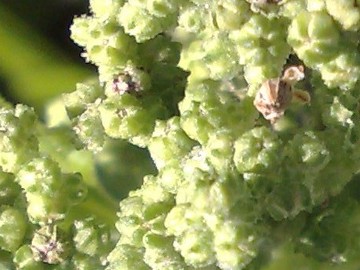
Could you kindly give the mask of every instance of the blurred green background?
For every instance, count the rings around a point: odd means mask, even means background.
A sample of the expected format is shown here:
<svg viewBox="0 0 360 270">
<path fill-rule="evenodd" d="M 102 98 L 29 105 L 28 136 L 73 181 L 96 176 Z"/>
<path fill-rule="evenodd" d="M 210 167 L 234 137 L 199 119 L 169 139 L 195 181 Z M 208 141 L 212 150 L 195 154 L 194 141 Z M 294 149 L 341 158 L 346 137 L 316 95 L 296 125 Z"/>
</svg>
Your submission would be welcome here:
<svg viewBox="0 0 360 270">
<path fill-rule="evenodd" d="M 82 0 L 39 0 L 35 1 L 27 0 L 0 0 L 0 87 L 2 95 L 9 101 L 16 103 L 22 103 L 32 106 L 41 114 L 45 103 L 60 93 L 74 91 L 76 82 L 81 82 L 95 74 L 95 68 L 87 63 L 80 57 L 81 49 L 71 41 L 69 27 L 74 17 L 88 12 L 88 1 Z"/>
</svg>

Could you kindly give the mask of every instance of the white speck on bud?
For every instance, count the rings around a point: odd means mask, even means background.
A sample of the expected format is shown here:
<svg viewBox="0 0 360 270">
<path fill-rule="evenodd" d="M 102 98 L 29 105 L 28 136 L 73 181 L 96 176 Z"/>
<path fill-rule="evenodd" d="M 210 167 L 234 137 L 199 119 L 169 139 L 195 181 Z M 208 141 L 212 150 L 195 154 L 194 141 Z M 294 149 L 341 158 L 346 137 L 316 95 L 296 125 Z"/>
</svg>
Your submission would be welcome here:
<svg viewBox="0 0 360 270">
<path fill-rule="evenodd" d="M 119 74 L 113 81 L 112 87 L 113 91 L 118 93 L 121 95 L 126 93 L 137 92 L 141 89 L 140 88 L 139 85 L 135 82 L 134 82 L 132 77 L 130 73 L 126 72 Z"/>
</svg>

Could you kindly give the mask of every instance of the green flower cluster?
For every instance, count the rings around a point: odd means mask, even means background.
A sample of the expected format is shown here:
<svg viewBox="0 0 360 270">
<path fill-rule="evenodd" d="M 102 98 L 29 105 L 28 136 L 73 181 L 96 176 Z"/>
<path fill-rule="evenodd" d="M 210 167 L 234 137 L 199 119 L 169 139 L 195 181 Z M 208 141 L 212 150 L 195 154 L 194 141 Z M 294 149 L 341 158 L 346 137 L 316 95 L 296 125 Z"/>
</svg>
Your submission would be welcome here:
<svg viewBox="0 0 360 270">
<path fill-rule="evenodd" d="M 63 96 L 64 105 L 72 126 L 72 133 L 64 127 L 51 130 L 41 125 L 32 110 L 22 105 L 12 108 L 4 103 L 0 111 L 0 248 L 0 267 L 23 269 L 189 270 L 243 270 L 276 269 L 275 257 L 293 256 L 309 269 L 330 269 L 334 263 L 345 269 L 359 269 L 359 212 L 358 175 L 360 168 L 360 81 L 360 60 L 359 45 L 360 15 L 360 1 L 310 0 L 219 0 L 90 0 L 91 14 L 75 18 L 71 31 L 73 40 L 84 48 L 83 57 L 98 68 L 99 80 L 77 84 L 76 91 Z M 158 172 L 144 177 L 142 186 L 131 191 L 121 202 L 116 224 L 120 236 L 115 241 L 112 230 L 86 215 L 78 215 L 76 209 L 83 200 L 91 198 L 79 173 L 66 169 L 60 153 L 53 153 L 47 144 L 58 139 L 64 145 L 61 151 L 90 150 L 98 162 L 98 172 L 107 178 L 106 168 L 116 171 L 106 158 L 110 148 L 125 141 L 148 150 Z M 288 97 L 304 92 L 292 90 L 291 74 L 281 75 L 289 65 L 304 66 L 305 80 L 297 85 L 308 91 L 312 99 L 306 106 L 290 103 L 283 117 L 270 123 L 263 118 L 254 105 L 254 98 L 261 86 L 260 99 L 268 110 L 283 105 L 280 86 L 289 91 Z M 121 157 L 127 161 L 126 153 L 118 153 Z"/>
<path fill-rule="evenodd" d="M 89 2 L 93 14 L 76 18 L 71 29 L 73 40 L 83 47 L 86 59 L 98 67 L 100 82 L 92 85 L 79 85 L 78 90 L 65 96 L 67 110 L 77 134 L 84 147 L 97 152 L 107 138 L 124 139 L 141 147 L 147 147 L 158 170 L 157 176 L 146 176 L 141 187 L 120 202 L 119 218 L 116 225 L 121 237 L 109 256 L 107 270 L 124 269 L 190 269 L 213 270 L 262 269 L 278 246 L 290 245 L 292 250 L 317 259 L 343 263 L 353 260 L 359 248 L 351 238 L 348 226 L 342 222 L 353 214 L 352 224 L 357 224 L 358 201 L 356 197 L 346 198 L 344 188 L 359 170 L 360 137 L 358 104 L 360 69 L 359 39 L 360 11 L 357 1 L 310 0 L 278 1 L 223 0 L 219 1 L 191 0 L 151 0 L 107 1 L 93 0 Z M 308 106 L 291 105 L 283 118 L 271 125 L 261 118 L 253 103 L 253 97 L 264 81 L 281 76 L 284 67 L 291 64 L 305 65 L 305 86 L 310 93 L 312 101 Z M 344 206 L 349 212 L 339 213 Z"/>
<path fill-rule="evenodd" d="M 304 62 L 307 65 L 313 69 L 318 70 L 326 84 L 330 87 L 340 87 L 344 89 L 353 88 L 359 79 L 360 65 L 360 58 L 357 52 L 357 40 L 348 39 L 346 34 L 351 35 L 353 33 L 342 33 L 331 16 L 327 12 L 321 11 L 312 12 L 304 11 L 297 16 L 293 21 L 289 29 L 289 34 L 288 39 L 289 43 L 297 54 Z"/>
<path fill-rule="evenodd" d="M 1 167 L 0 176 L 0 231 L 1 269 L 91 269 L 95 265 L 101 267 L 105 258 L 103 253 L 99 253 L 96 249 L 111 248 L 110 229 L 100 226 L 93 220 L 87 219 L 76 221 L 69 215 L 73 208 L 85 199 L 87 192 L 87 188 L 80 174 L 71 172 L 63 172 L 54 158 L 42 149 L 41 139 L 48 130 L 41 126 L 33 110 L 23 105 L 18 105 L 14 108 L 4 103 L 0 111 L 0 163 Z"/>
</svg>

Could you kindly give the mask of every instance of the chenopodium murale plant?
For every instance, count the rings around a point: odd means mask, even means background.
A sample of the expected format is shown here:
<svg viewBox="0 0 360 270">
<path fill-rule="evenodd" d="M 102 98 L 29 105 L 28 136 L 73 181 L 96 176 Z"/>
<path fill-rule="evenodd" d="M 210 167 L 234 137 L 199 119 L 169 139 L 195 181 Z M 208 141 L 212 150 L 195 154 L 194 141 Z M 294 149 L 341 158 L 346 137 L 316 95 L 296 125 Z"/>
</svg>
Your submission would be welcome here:
<svg viewBox="0 0 360 270">
<path fill-rule="evenodd" d="M 13 108 L 4 103 L 0 112 L 0 146 L 1 184 L 0 232 L 1 262 L 5 267 L 23 269 L 190 270 L 217 270 L 266 269 L 282 254 L 297 256 L 299 270 L 301 265 L 308 269 L 357 269 L 360 265 L 360 208 L 359 204 L 360 134 L 359 124 L 360 68 L 360 0 L 218 0 L 90 0 L 90 14 L 75 18 L 71 30 L 72 39 L 84 48 L 83 57 L 98 68 L 99 80 L 95 82 L 78 84 L 75 92 L 64 95 L 63 100 L 74 131 L 65 131 L 78 148 L 88 150 L 96 156 L 108 141 L 127 141 L 142 148 L 147 148 L 157 168 L 157 175 L 146 175 L 141 186 L 121 201 L 116 226 L 119 236 L 115 245 L 112 231 L 95 218 L 70 217 L 71 210 L 86 197 L 86 187 L 80 175 L 63 169 L 51 152 L 41 147 L 41 132 L 50 132 L 42 126 L 31 109 L 20 104 Z"/>
</svg>

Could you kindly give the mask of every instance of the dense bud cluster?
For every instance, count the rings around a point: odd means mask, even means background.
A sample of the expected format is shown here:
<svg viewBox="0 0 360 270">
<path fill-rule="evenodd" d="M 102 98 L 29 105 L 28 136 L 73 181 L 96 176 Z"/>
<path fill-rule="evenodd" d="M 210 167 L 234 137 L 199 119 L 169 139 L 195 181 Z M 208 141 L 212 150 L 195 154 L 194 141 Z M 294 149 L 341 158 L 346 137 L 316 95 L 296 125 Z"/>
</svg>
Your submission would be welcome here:
<svg viewBox="0 0 360 270">
<path fill-rule="evenodd" d="M 13 109 L 5 103 L 0 112 L 1 133 L 0 144 L 1 167 L 0 180 L 1 191 L 0 196 L 0 247 L 3 253 L 1 268 L 6 269 L 78 269 L 76 265 L 86 263 L 87 260 L 100 260 L 100 253 L 92 254 L 86 259 L 86 255 L 90 250 L 90 246 L 81 246 L 81 240 L 79 236 L 85 228 L 72 225 L 73 219 L 69 217 L 69 212 L 86 198 L 87 188 L 79 173 L 62 171 L 58 162 L 44 150 L 44 139 L 51 131 L 43 127 L 37 119 L 33 110 L 23 105 L 18 105 Z M 105 238 L 98 245 L 102 250 L 105 245 L 111 245 L 110 239 Z M 102 232 L 94 230 L 87 232 L 88 237 L 93 237 Z M 100 268 L 104 263 L 98 263 Z M 74 235 L 71 231 L 74 226 Z"/>
<path fill-rule="evenodd" d="M 125 139 L 137 145 L 148 148 L 158 170 L 158 175 L 145 177 L 143 185 L 121 202 L 117 228 L 120 233 L 120 241 L 108 257 L 109 265 L 106 269 L 220 269 L 224 270 L 259 269 L 270 260 L 271 252 L 279 246 L 289 245 L 296 251 L 315 258 L 341 263 L 355 258 L 348 251 L 356 247 L 348 241 L 337 247 L 337 237 L 342 237 L 341 221 L 349 214 L 332 214 L 347 206 L 350 212 L 359 210 L 356 199 L 343 199 L 341 193 L 359 169 L 359 129 L 358 88 L 360 72 L 360 55 L 357 49 L 360 18 L 357 1 L 307 0 L 285 1 L 202 1 L 136 0 L 103 2 L 94 0 L 90 3 L 93 12 L 91 16 L 76 18 L 72 29 L 72 36 L 77 43 L 84 47 L 86 58 L 98 67 L 106 98 L 100 94 L 98 101 L 87 101 L 87 108 L 96 107 L 100 116 L 89 117 L 88 129 L 99 119 L 106 136 Z M 254 98 L 262 84 L 265 92 L 271 81 L 288 84 L 289 97 L 271 125 L 257 112 L 261 105 L 254 102 Z M 287 82 L 286 67 L 291 64 L 298 65 L 302 73 L 300 78 Z M 297 83 L 311 93 L 297 90 L 295 82 L 305 78 L 305 83 Z M 296 97 L 309 104 L 303 106 L 291 103 Z M 321 241 L 332 243 L 327 249 L 320 249 Z M 273 110 L 265 102 L 260 113 Z M 179 67 L 189 72 L 187 84 L 183 83 L 186 76 Z M 258 93 L 257 100 L 263 100 L 266 92 Z M 319 226 L 326 231 L 321 236 L 317 230 Z M 339 228 L 331 228 L 329 224 L 339 224 Z M 91 140 L 82 135 L 81 141 Z"/>
<path fill-rule="evenodd" d="M 61 138 L 69 138 L 61 153 L 85 149 L 93 152 L 99 176 L 110 176 L 103 171 L 120 169 L 110 162 L 109 149 L 125 141 L 148 150 L 157 170 L 155 174 L 145 176 L 141 186 L 131 191 L 120 203 L 116 226 L 119 235 L 115 248 L 113 232 L 94 218 L 84 217 L 74 218 L 72 211 L 86 196 L 86 188 L 80 174 L 63 167 L 61 155 L 52 152 L 44 141 L 51 141 L 50 130 L 41 126 L 32 110 L 20 105 L 13 109 L 4 104 L 0 111 L 0 247 L 4 252 L 4 263 L 23 269 L 190 270 L 243 270 L 279 269 L 276 259 L 286 265 L 285 258 L 291 258 L 307 269 L 357 269 L 359 265 L 359 216 L 360 122 L 359 97 L 360 62 L 359 43 L 360 15 L 359 1 L 311 0 L 276 1 L 234 0 L 207 1 L 203 0 L 90 0 L 90 14 L 75 18 L 71 31 L 73 40 L 84 48 L 83 57 L 98 68 L 99 80 L 76 85 L 76 91 L 62 96 L 74 133 L 57 128 L 53 132 Z M 130 164 L 127 154 L 111 152 Z"/>
</svg>

